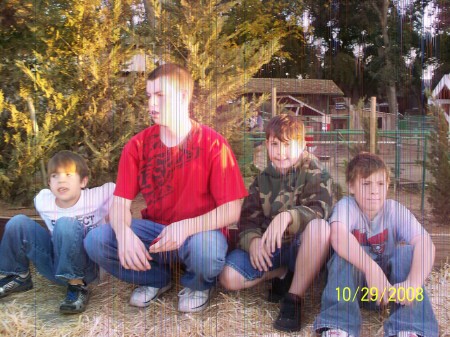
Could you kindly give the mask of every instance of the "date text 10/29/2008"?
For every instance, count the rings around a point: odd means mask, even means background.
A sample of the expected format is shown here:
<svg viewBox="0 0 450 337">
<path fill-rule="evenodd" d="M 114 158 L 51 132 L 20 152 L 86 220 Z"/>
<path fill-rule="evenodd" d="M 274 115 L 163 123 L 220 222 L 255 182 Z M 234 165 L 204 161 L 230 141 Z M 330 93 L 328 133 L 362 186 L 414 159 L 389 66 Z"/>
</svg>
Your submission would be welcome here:
<svg viewBox="0 0 450 337">
<path fill-rule="evenodd" d="M 352 301 L 359 300 L 357 301 L 367 302 L 371 301 L 376 302 L 380 298 L 380 302 L 386 295 L 389 302 L 404 302 L 405 300 L 410 302 L 415 301 L 423 301 L 423 288 L 419 287 L 415 288 L 411 287 L 406 288 L 402 287 L 397 288 L 393 287 L 385 288 L 381 294 L 377 287 L 358 287 L 353 293 L 351 287 L 346 287 L 342 288 L 338 287 L 336 289 L 337 293 L 338 301 L 342 300 L 347 302 Z M 360 291 L 360 297 L 358 295 Z"/>
</svg>

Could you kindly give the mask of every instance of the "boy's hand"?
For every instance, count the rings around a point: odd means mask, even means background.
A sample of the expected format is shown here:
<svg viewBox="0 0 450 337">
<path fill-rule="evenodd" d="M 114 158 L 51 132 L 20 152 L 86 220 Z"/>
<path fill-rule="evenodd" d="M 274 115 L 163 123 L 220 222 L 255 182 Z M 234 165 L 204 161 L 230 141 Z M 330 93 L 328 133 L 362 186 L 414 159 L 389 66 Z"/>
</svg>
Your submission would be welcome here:
<svg viewBox="0 0 450 337">
<path fill-rule="evenodd" d="M 387 305 L 389 298 L 389 290 L 391 286 L 386 276 L 383 271 L 376 262 L 372 261 L 370 265 L 367 269 L 365 273 L 367 284 L 369 289 L 376 288 L 378 289 L 378 294 L 376 297 L 376 305 Z"/>
<path fill-rule="evenodd" d="M 252 266 L 262 272 L 262 271 L 266 272 L 273 266 L 271 261 L 272 255 L 266 248 L 263 244 L 261 238 L 255 238 L 250 242 L 249 251 L 250 259 Z"/>
<path fill-rule="evenodd" d="M 159 241 L 150 247 L 149 250 L 150 253 L 156 253 L 175 250 L 179 249 L 186 240 L 190 235 L 188 231 L 188 227 L 184 220 L 180 220 L 182 221 L 175 222 L 165 227 L 159 235 Z"/>
<path fill-rule="evenodd" d="M 153 259 L 151 257 L 140 238 L 134 233 L 130 227 L 124 226 L 123 230 L 121 234 L 117 235 L 118 247 L 118 253 L 119 259 L 121 263 L 124 268 L 139 271 L 145 271 L 151 269 L 151 265 L 148 261 Z"/>
<path fill-rule="evenodd" d="M 262 244 L 266 246 L 266 250 L 272 253 L 278 248 L 279 249 L 281 248 L 283 235 L 288 226 L 292 221 L 292 215 L 288 212 L 281 212 L 275 216 L 269 226 L 264 233 L 262 237 Z"/>
</svg>

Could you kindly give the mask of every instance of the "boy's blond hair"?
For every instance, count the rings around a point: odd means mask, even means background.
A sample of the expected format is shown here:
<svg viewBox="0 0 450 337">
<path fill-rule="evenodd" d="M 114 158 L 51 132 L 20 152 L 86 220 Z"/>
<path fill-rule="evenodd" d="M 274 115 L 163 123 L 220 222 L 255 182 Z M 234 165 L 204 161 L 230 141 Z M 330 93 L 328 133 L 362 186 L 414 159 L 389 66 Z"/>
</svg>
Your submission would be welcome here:
<svg viewBox="0 0 450 337">
<path fill-rule="evenodd" d="M 358 177 L 367 178 L 372 174 L 381 170 L 385 172 L 387 184 L 389 184 L 390 178 L 390 171 L 381 157 L 378 156 L 378 155 L 366 152 L 360 152 L 350 161 L 347 167 L 346 175 L 346 179 L 347 183 L 353 184 Z"/>
<path fill-rule="evenodd" d="M 178 88 L 187 90 L 189 97 L 190 102 L 193 94 L 194 82 L 191 73 L 185 68 L 179 65 L 171 63 L 167 63 L 159 66 L 152 71 L 148 76 L 147 81 L 153 81 L 161 77 L 166 77 L 173 81 L 175 81 L 178 86 Z"/>
<path fill-rule="evenodd" d="M 299 117 L 293 116 L 286 114 L 281 114 L 272 118 L 268 123 L 266 129 L 266 139 L 268 140 L 271 136 L 278 139 L 282 142 L 287 142 L 291 140 L 295 140 L 304 145 L 305 139 L 305 130 L 303 122 L 301 121 Z"/>
<path fill-rule="evenodd" d="M 49 176 L 54 173 L 55 173 L 61 168 L 71 168 L 74 166 L 81 179 L 82 180 L 89 175 L 89 170 L 86 161 L 79 155 L 71 151 L 63 150 L 55 154 L 49 161 L 47 167 L 47 171 Z"/>
</svg>

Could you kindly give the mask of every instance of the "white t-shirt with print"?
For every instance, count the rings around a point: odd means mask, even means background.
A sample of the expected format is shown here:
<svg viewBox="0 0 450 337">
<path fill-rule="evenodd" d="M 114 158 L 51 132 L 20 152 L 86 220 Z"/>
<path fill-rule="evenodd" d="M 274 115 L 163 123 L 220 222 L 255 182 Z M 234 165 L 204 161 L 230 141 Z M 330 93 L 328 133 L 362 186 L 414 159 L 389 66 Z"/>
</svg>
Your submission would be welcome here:
<svg viewBox="0 0 450 337">
<path fill-rule="evenodd" d="M 362 212 L 354 197 L 350 196 L 343 198 L 336 204 L 328 221 L 331 223 L 337 221 L 347 224 L 349 232 L 353 234 L 362 246 L 370 246 L 370 252 L 375 255 L 384 255 L 391 256 L 397 243 L 402 242 L 410 243 L 415 236 L 427 233 L 412 213 L 404 206 L 395 200 L 387 199 L 384 204 L 383 208 L 378 212 L 372 221 L 368 219 L 367 215 Z"/>
<path fill-rule="evenodd" d="M 108 213 L 112 202 L 115 183 L 107 183 L 101 186 L 92 188 L 86 188 L 82 190 L 80 197 L 76 204 L 68 208 L 61 208 L 56 205 L 56 198 L 50 189 L 44 189 L 40 191 L 34 200 L 36 210 L 44 221 L 51 233 L 54 225 L 59 218 L 66 217 L 76 218 L 81 223 L 83 223 L 88 231 L 97 226 L 105 223 L 105 217 Z"/>
</svg>

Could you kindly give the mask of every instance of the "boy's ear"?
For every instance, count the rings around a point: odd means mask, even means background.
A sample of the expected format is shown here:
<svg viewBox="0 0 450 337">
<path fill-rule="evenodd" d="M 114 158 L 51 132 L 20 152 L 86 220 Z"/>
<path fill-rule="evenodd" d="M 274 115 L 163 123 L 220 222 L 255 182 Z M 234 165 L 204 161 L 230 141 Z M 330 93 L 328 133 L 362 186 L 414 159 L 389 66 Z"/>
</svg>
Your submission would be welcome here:
<svg viewBox="0 0 450 337">
<path fill-rule="evenodd" d="M 81 181 L 81 188 L 85 188 L 87 185 L 89 179 L 88 177 L 84 177 Z"/>
</svg>

